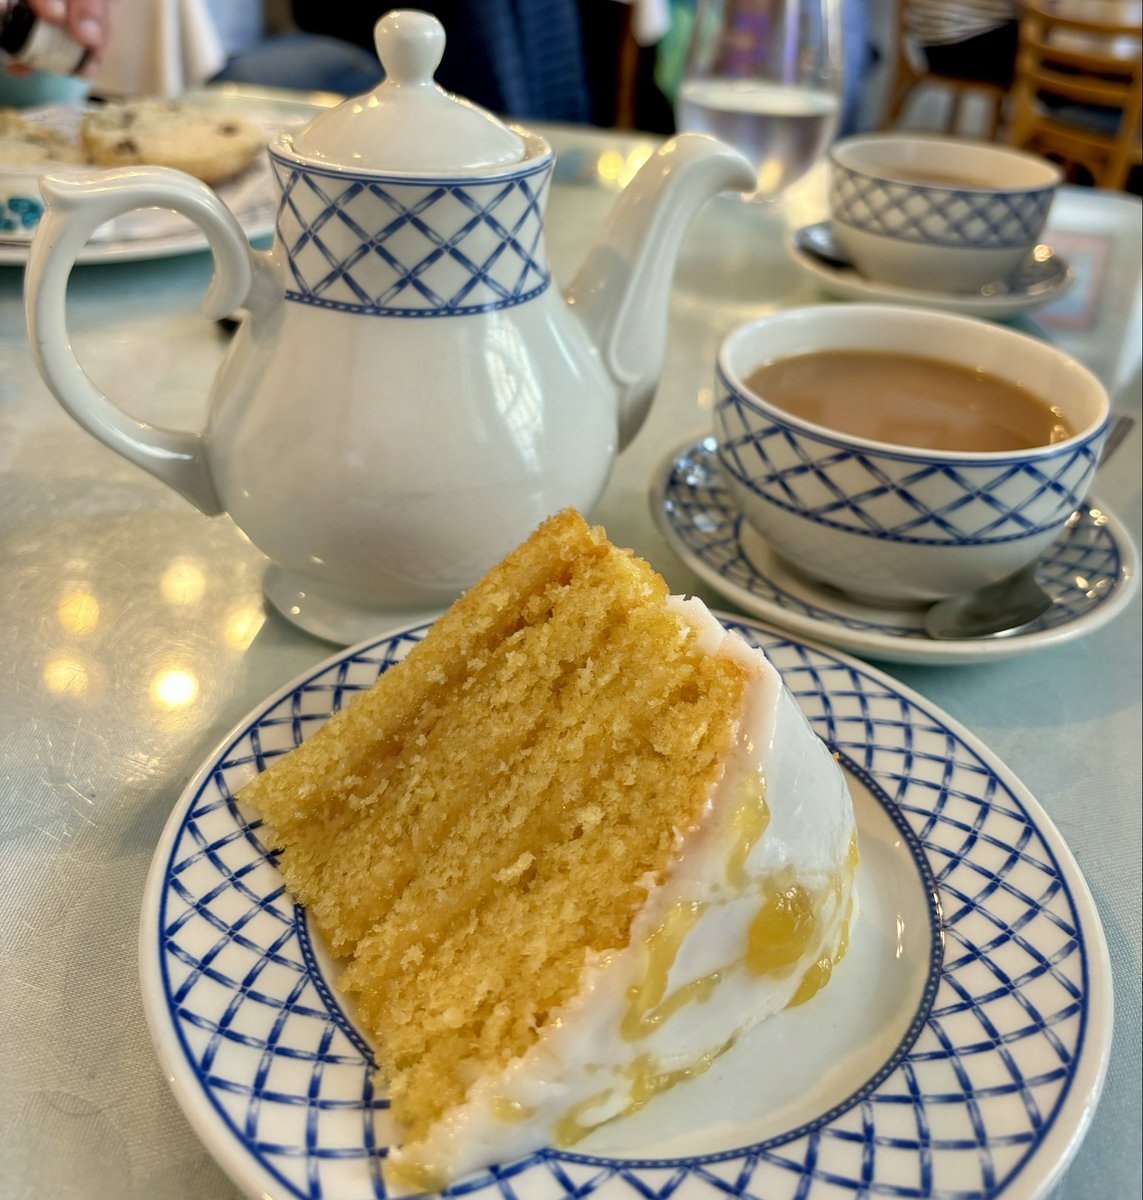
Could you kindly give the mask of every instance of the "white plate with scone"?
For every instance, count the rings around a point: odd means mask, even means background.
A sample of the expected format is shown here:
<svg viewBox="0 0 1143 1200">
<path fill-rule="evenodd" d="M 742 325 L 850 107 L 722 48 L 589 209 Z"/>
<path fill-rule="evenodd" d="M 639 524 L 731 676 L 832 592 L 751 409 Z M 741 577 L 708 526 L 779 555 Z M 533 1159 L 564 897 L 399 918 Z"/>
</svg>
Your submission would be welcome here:
<svg viewBox="0 0 1143 1200">
<path fill-rule="evenodd" d="M 199 107 L 185 102 L 148 99 L 100 106 L 53 106 L 22 112 L 0 110 L 0 265 L 23 265 L 42 210 L 38 183 L 40 175 L 54 172 L 87 175 L 106 169 L 140 164 L 163 165 L 186 171 L 212 185 L 252 239 L 271 234 L 274 222 L 274 188 L 263 146 L 269 130 L 241 116 Z M 79 256 L 80 264 L 168 257 L 207 248 L 203 233 L 179 214 L 151 208 L 126 215 L 101 228 Z"/>
</svg>

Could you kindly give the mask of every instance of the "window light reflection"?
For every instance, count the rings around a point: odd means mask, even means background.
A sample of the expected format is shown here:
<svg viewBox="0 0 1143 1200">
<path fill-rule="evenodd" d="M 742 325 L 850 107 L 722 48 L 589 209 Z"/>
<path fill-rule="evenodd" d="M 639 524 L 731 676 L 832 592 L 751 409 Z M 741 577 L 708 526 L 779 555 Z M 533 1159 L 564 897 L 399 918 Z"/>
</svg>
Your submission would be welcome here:
<svg viewBox="0 0 1143 1200">
<path fill-rule="evenodd" d="M 192 559 L 179 557 L 173 560 L 160 579 L 160 590 L 163 597 L 168 603 L 179 606 L 185 606 L 197 603 L 202 599 L 205 592 L 206 582 L 205 574 L 197 562 Z"/>
<path fill-rule="evenodd" d="M 763 163 L 758 172 L 758 189 L 765 195 L 775 194 L 779 189 L 787 169 L 787 161 L 781 158 L 773 158 Z"/>
<path fill-rule="evenodd" d="M 651 157 L 652 149 L 646 146 L 634 148 L 626 155 L 614 149 L 606 150 L 599 155 L 596 164 L 597 175 L 603 181 L 625 187 L 644 164 Z"/>
<path fill-rule="evenodd" d="M 78 590 L 69 593 L 62 598 L 57 610 L 58 621 L 67 631 L 82 636 L 89 634 L 95 629 L 100 617 L 100 606 L 98 600 L 89 592 Z"/>
<path fill-rule="evenodd" d="M 242 651 L 248 648 L 265 622 L 265 613 L 260 604 L 248 604 L 232 610 L 226 618 L 223 634 L 226 645 L 233 650 Z"/>
<path fill-rule="evenodd" d="M 81 695 L 87 690 L 90 680 L 88 669 L 80 659 L 66 655 L 56 655 L 45 664 L 42 677 L 46 688 L 51 692 L 61 694 Z"/>
<path fill-rule="evenodd" d="M 153 678 L 150 689 L 150 696 L 153 704 L 162 710 L 171 711 L 185 707 L 193 702 L 197 696 L 199 688 L 197 677 L 190 670 L 175 668 L 162 671 Z"/>
</svg>

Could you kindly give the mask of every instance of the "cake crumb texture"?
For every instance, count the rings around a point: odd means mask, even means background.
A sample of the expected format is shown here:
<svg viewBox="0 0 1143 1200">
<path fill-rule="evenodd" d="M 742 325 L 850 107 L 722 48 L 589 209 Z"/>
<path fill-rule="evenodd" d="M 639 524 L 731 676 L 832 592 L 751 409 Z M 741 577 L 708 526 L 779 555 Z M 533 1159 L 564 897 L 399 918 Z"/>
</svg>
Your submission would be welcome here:
<svg viewBox="0 0 1143 1200">
<path fill-rule="evenodd" d="M 395 1115 L 408 1141 L 416 1140 L 480 1078 L 524 1054 L 577 991 L 589 958 L 624 946 L 650 886 L 664 878 L 680 837 L 697 826 L 734 739 L 748 677 L 732 658 L 701 653 L 687 623 L 666 609 L 667 585 L 650 567 L 569 510 L 550 519 L 441 617 L 408 656 L 299 748 L 273 764 L 241 793 L 264 816 L 290 892 L 305 906 L 333 952 L 349 960 L 341 985 L 357 999 L 359 1018 L 372 1035 Z"/>
</svg>

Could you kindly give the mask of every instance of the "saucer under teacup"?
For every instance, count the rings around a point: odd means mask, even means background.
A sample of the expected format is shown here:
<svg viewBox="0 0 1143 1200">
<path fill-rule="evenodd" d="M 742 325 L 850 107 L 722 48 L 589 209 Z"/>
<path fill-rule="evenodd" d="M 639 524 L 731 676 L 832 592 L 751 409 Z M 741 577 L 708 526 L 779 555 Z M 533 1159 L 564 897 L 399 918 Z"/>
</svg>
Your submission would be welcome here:
<svg viewBox="0 0 1143 1200">
<path fill-rule="evenodd" d="M 959 292 L 910 288 L 876 281 L 865 277 L 853 265 L 846 262 L 830 235 L 830 221 L 823 221 L 801 227 L 786 236 L 785 246 L 793 262 L 817 283 L 826 294 L 838 299 L 879 301 L 927 307 L 987 319 L 1003 319 L 1027 313 L 1057 300 L 1067 292 L 1075 281 L 1075 272 L 1071 265 L 1048 245 L 1037 245 L 1011 278 L 975 292 Z"/>
<path fill-rule="evenodd" d="M 696 436 L 671 452 L 653 473 L 650 500 L 654 520 L 672 549 L 697 576 L 748 613 L 796 633 L 868 658 L 889 662 L 967 664 L 998 660 L 1065 643 L 1096 630 L 1123 610 L 1137 587 L 1138 553 L 1118 520 L 1090 496 L 1077 520 L 1046 551 L 1037 570 L 1037 579 L 1054 601 L 1052 608 L 1036 622 L 1006 637 L 944 641 L 929 640 L 922 626 L 923 609 L 880 608 L 862 604 L 828 587 L 810 582 L 787 564 L 745 520 L 724 482 L 714 436 Z"/>
</svg>

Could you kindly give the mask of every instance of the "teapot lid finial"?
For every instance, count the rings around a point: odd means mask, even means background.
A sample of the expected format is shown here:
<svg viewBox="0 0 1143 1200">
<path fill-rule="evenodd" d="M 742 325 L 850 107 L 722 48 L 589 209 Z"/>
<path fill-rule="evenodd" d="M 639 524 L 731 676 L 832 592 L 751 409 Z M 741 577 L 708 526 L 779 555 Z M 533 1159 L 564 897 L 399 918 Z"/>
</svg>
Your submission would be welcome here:
<svg viewBox="0 0 1143 1200">
<path fill-rule="evenodd" d="M 435 16 L 422 11 L 392 9 L 375 24 L 375 45 L 387 78 L 371 92 L 349 100 L 321 114 L 289 138 L 294 153 L 323 165 L 412 174 L 437 174 L 476 171 L 521 162 L 526 154 L 523 138 L 488 111 L 443 90 L 432 80 L 445 49 L 445 30 Z"/>
<path fill-rule="evenodd" d="M 386 79 L 395 84 L 431 84 L 442 59 L 445 45 L 445 33 L 440 21 L 432 15 L 416 10 L 395 10 L 389 12 L 377 21 L 374 31 L 374 40 L 378 56 L 385 71 Z"/>
</svg>

